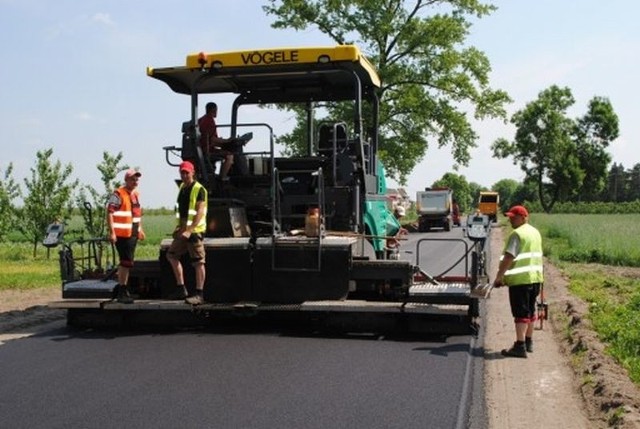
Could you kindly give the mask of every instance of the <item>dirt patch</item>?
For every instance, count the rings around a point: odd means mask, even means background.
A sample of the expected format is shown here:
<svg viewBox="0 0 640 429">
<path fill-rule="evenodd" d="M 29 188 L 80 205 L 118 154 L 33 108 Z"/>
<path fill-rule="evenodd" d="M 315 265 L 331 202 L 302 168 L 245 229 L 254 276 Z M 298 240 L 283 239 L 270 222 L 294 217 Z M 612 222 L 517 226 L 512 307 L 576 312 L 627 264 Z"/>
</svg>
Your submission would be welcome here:
<svg viewBox="0 0 640 429">
<path fill-rule="evenodd" d="M 10 332 L 19 329 L 44 323 L 64 318 L 66 314 L 64 310 L 51 309 L 47 307 L 47 303 L 61 298 L 61 292 L 59 287 L 53 287 L 51 288 L 43 288 L 23 290 L 4 290 L 0 291 L 0 333 Z"/>
</svg>

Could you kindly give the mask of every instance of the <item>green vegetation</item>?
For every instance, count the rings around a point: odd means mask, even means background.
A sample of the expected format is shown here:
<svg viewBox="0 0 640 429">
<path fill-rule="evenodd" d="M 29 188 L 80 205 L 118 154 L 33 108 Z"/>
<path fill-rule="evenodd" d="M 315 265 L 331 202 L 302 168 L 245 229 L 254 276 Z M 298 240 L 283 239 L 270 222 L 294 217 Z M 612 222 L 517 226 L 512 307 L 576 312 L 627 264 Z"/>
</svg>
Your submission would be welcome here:
<svg viewBox="0 0 640 429">
<path fill-rule="evenodd" d="M 637 214 L 611 215 L 548 214 L 534 213 L 531 217 L 531 223 L 540 229 L 545 238 L 545 254 L 552 259 L 571 262 L 600 263 L 610 265 L 640 267 L 640 250 L 635 239 L 640 233 L 640 225 Z"/>
<path fill-rule="evenodd" d="M 575 197 L 591 200 L 597 198 L 607 185 L 607 169 L 612 157 L 605 149 L 619 136 L 618 118 L 609 100 L 603 97 L 593 97 L 589 103 L 588 111 L 583 117 L 574 119 L 568 118 L 567 113 L 575 101 L 570 89 L 553 85 L 539 93 L 537 100 L 531 102 L 512 116 L 511 121 L 517 128 L 513 142 L 501 137 L 492 144 L 494 156 L 500 158 L 512 158 L 526 175 L 525 181 L 532 181 L 536 183 L 538 191 L 538 200 L 545 212 L 550 213 L 555 203 L 570 200 Z"/>
<path fill-rule="evenodd" d="M 558 203 L 554 206 L 553 213 L 556 214 L 625 214 L 640 214 L 640 199 L 624 202 L 606 202 L 602 201 L 586 202 L 566 202 Z M 527 202 L 526 207 L 532 212 L 542 212 L 542 208 L 538 202 Z"/>
<path fill-rule="evenodd" d="M 61 282 L 58 261 L 58 254 L 59 248 L 45 249 L 41 245 L 34 258 L 32 250 L 32 245 L 23 235 L 15 234 L 15 241 L 0 244 L 0 261 L 2 261 L 2 270 L 0 270 L 0 290 L 7 289 L 27 289 L 45 287 L 60 287 Z M 139 243 L 136 252 L 136 259 L 153 259 L 158 257 L 160 243 L 162 239 L 167 238 L 173 229 L 174 217 L 168 210 L 158 210 L 158 215 L 144 214 L 143 223 L 146 234 L 146 240 Z M 78 239 L 83 236 L 78 232 L 82 229 L 83 220 L 80 215 L 76 215 L 68 222 L 66 240 Z M 83 238 L 89 238 L 85 234 Z"/>
<path fill-rule="evenodd" d="M 616 215 L 541 214 L 535 213 L 531 215 L 531 223 L 540 229 L 544 237 L 544 253 L 558 263 L 570 280 L 569 288 L 571 292 L 589 304 L 589 317 L 597 334 L 607 346 L 607 352 L 617 360 L 629 373 L 630 378 L 636 383 L 640 384 L 640 323 L 640 279 L 632 273 L 636 270 L 621 268 L 616 269 L 610 266 L 629 267 L 640 267 L 640 250 L 637 246 L 635 238 L 640 232 L 637 214 Z M 604 265 L 587 265 L 583 263 L 599 263 Z"/>
<path fill-rule="evenodd" d="M 569 287 L 572 293 L 589 303 L 589 317 L 598 335 L 607 345 L 607 352 L 617 360 L 629 373 L 630 378 L 636 383 L 640 384 L 640 326 L 637 322 L 640 318 L 640 279 L 622 276 L 614 276 L 605 266 L 589 269 L 582 265 L 568 264 L 563 269 L 571 279 Z"/>
<path fill-rule="evenodd" d="M 377 93 L 380 102 L 378 154 L 388 173 L 403 183 L 431 147 L 450 147 L 455 163 L 465 166 L 469 163 L 471 150 L 477 145 L 478 136 L 469 119 L 506 118 L 505 106 L 511 101 L 506 91 L 491 88 L 489 80 L 491 69 L 490 61 L 483 52 L 467 43 L 467 37 L 474 22 L 492 13 L 497 8 L 477 0 L 433 2 L 397 1 L 392 2 L 312 0 L 268 0 L 262 10 L 273 19 L 272 28 L 302 31 L 317 30 L 336 44 L 357 43 L 378 72 L 383 83 Z M 292 105 L 291 109 L 298 122 L 291 134 L 279 135 L 278 140 L 290 153 L 304 153 L 306 112 Z M 344 120 L 354 116 L 350 106 L 338 103 L 325 103 L 327 116 L 316 120 Z M 364 123 L 363 130 L 367 130 L 374 125 Z"/>
</svg>

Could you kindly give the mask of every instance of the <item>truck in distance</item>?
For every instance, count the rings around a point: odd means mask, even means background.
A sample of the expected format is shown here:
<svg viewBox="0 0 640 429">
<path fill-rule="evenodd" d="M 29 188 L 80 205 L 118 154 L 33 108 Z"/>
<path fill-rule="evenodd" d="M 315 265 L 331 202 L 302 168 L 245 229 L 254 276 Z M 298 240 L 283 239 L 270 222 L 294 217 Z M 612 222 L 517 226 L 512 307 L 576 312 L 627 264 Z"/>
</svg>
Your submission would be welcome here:
<svg viewBox="0 0 640 429">
<path fill-rule="evenodd" d="M 416 205 L 418 216 L 418 228 L 419 232 L 427 232 L 434 228 L 441 228 L 445 231 L 450 231 L 454 222 L 453 217 L 453 191 L 449 188 L 443 187 L 441 188 L 427 188 L 423 191 L 417 192 Z"/>
<path fill-rule="evenodd" d="M 477 208 L 480 214 L 488 216 L 489 220 L 492 222 L 496 222 L 499 209 L 500 205 L 499 197 L 499 193 L 494 191 L 481 191 L 479 195 L 478 204 Z"/>
</svg>

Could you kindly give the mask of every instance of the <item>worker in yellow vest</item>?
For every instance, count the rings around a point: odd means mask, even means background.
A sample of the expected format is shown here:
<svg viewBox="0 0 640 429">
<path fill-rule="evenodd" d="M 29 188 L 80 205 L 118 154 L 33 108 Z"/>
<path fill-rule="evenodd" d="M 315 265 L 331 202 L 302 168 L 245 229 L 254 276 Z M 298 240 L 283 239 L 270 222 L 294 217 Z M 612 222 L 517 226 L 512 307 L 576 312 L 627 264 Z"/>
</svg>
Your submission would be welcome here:
<svg viewBox="0 0 640 429">
<path fill-rule="evenodd" d="M 496 277 L 494 281 L 494 287 L 507 286 L 509 291 L 510 307 L 514 319 L 516 334 L 516 340 L 511 348 L 502 350 L 502 355 L 506 356 L 524 358 L 533 351 L 533 338 L 534 323 L 536 319 L 536 300 L 543 282 L 543 256 L 541 235 L 537 229 L 528 223 L 529 214 L 526 208 L 520 205 L 515 205 L 506 213 L 513 229 L 507 239 Z"/>
<path fill-rule="evenodd" d="M 181 182 L 176 204 L 176 216 L 177 224 L 173 234 L 173 241 L 167 252 L 167 258 L 174 272 L 177 288 L 170 296 L 171 299 L 185 299 L 187 303 L 194 305 L 202 304 L 204 300 L 203 293 L 205 281 L 205 253 L 203 240 L 206 229 L 206 223 L 208 196 L 206 188 L 195 179 L 195 167 L 190 161 L 183 161 L 179 167 Z M 181 256 L 188 252 L 191 263 L 195 271 L 195 291 L 189 297 L 185 286 L 183 268 L 180 260 Z"/>
<path fill-rule="evenodd" d="M 115 244 L 119 257 L 119 264 L 117 274 L 118 282 L 116 294 L 117 302 L 128 304 L 133 303 L 133 299 L 129 293 L 128 286 L 129 272 L 134 263 L 134 257 L 138 239 L 144 240 L 145 236 L 141 223 L 142 211 L 139 199 L 138 185 L 141 173 L 133 169 L 125 171 L 124 185 L 115 190 L 107 202 L 107 210 L 108 238 L 111 243 Z"/>
</svg>

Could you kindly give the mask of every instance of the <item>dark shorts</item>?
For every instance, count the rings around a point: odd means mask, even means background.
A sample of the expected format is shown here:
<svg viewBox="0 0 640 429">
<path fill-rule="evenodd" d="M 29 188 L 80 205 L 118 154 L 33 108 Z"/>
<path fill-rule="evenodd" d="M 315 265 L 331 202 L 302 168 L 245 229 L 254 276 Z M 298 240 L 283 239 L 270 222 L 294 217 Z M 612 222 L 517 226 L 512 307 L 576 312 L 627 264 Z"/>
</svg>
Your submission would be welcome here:
<svg viewBox="0 0 640 429">
<path fill-rule="evenodd" d="M 509 298 L 512 315 L 517 323 L 529 323 L 536 320 L 536 300 L 540 290 L 540 283 L 536 283 L 534 284 L 509 286 Z"/>
<path fill-rule="evenodd" d="M 138 239 L 136 235 L 128 238 L 118 237 L 116 240 L 115 246 L 118 254 L 121 266 L 126 267 L 132 267 L 134 262 L 135 251 Z"/>
<path fill-rule="evenodd" d="M 194 265 L 200 264 L 205 262 L 205 253 L 202 234 L 197 234 L 193 233 L 189 239 L 180 238 L 174 239 L 167 252 L 167 257 L 172 259 L 179 260 L 181 256 L 188 252 L 190 257 L 191 263 Z"/>
</svg>

